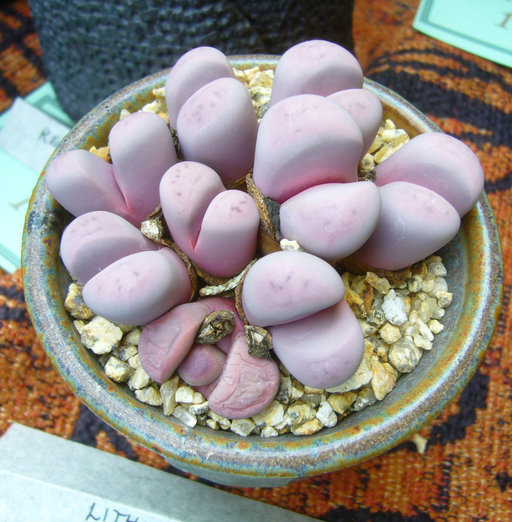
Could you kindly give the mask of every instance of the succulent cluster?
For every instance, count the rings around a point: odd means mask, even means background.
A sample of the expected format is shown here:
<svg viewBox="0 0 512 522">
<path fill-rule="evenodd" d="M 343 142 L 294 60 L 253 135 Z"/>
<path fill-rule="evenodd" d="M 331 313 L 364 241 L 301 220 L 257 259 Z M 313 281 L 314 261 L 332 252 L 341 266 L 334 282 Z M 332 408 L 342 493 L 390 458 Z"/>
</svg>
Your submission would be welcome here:
<svg viewBox="0 0 512 522">
<path fill-rule="evenodd" d="M 170 71 L 164 88 L 169 120 L 178 137 L 181 155 L 177 154 L 169 127 L 159 115 L 136 111 L 113 125 L 109 135 L 110 163 L 88 151 L 74 150 L 57 156 L 47 168 L 46 181 L 51 193 L 75 218 L 63 233 L 60 253 L 67 270 L 83 287 L 83 300 L 93 312 L 117 323 L 144 325 L 139 346 L 140 361 L 151 378 L 161 383 L 177 371 L 183 380 L 207 396 L 211 410 L 228 418 L 242 418 L 256 414 L 272 402 L 279 386 L 279 370 L 273 357 L 259 358 L 249 354 L 247 325 L 270 331 L 274 353 L 294 377 L 311 388 L 336 387 L 354 374 L 363 358 L 364 340 L 359 323 L 346 302 L 343 280 L 332 264 L 350 255 L 377 269 L 400 270 L 430 255 L 452 239 L 459 229 L 460 219 L 477 201 L 483 186 L 483 173 L 477 158 L 465 144 L 440 132 L 417 136 L 375 168 L 375 181 L 358 181 L 358 166 L 374 139 L 382 119 L 382 106 L 375 94 L 363 88 L 363 75 L 357 60 L 343 48 L 329 42 L 314 40 L 291 47 L 278 62 L 269 106 L 259 123 L 247 89 L 237 80 L 227 58 L 218 50 L 205 46 L 186 53 Z M 297 241 L 304 251 L 267 253 L 258 246 L 261 203 L 272 199 L 279 215 L 278 236 Z M 238 275 L 256 257 L 237 290 L 238 300 L 214 297 L 195 299 L 195 271 L 202 277 L 229 278 Z M 196 334 L 206 316 L 225 310 L 232 315 L 231 325 L 218 340 L 198 343 Z M 160 205 L 171 237 L 165 244 L 153 242 L 142 235 L 138 227 Z M 243 189 L 245 178 L 252 188 L 250 195 Z"/>
</svg>

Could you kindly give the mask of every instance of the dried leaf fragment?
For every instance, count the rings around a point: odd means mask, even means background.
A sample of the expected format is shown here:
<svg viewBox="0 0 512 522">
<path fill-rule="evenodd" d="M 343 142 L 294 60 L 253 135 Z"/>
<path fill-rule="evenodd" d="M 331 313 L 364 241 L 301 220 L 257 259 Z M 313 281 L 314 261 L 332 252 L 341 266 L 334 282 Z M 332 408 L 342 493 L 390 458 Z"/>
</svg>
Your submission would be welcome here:
<svg viewBox="0 0 512 522">
<path fill-rule="evenodd" d="M 214 344 L 224 337 L 232 332 L 234 328 L 235 318 L 233 312 L 229 310 L 218 310 L 205 317 L 196 337 L 195 342 L 201 344 Z"/>
<path fill-rule="evenodd" d="M 271 351 L 273 347 L 272 338 L 270 334 L 266 329 L 259 327 L 249 325 L 245 325 L 245 329 L 247 336 L 249 349 L 248 351 L 250 355 L 260 359 L 271 359 Z"/>
</svg>

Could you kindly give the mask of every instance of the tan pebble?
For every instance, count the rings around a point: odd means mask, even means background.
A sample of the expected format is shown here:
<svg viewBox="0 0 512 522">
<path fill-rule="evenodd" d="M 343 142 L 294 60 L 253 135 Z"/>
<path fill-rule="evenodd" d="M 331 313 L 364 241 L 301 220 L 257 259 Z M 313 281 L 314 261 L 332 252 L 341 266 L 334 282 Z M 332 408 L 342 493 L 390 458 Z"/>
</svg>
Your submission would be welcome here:
<svg viewBox="0 0 512 522">
<path fill-rule="evenodd" d="M 435 298 L 438 292 L 448 292 L 448 287 L 447 283 L 445 279 L 441 277 L 437 277 L 433 279 L 434 283 L 432 290 L 429 293 L 430 296 Z"/>
<path fill-rule="evenodd" d="M 413 275 L 411 279 L 408 280 L 408 284 L 407 287 L 410 293 L 416 293 L 420 291 L 421 289 L 421 285 L 422 281 L 421 277 L 417 275 Z"/>
<path fill-rule="evenodd" d="M 369 337 L 376 332 L 377 332 L 378 328 L 377 326 L 370 324 L 367 320 L 363 319 L 357 319 L 361 328 L 364 337 L 367 338 Z"/>
<path fill-rule="evenodd" d="M 395 369 L 402 373 L 408 373 L 415 369 L 422 355 L 422 351 L 414 344 L 413 340 L 410 336 L 406 336 L 391 345 L 388 355 L 388 359 Z"/>
<path fill-rule="evenodd" d="M 390 324 L 397 326 L 401 326 L 406 322 L 407 318 L 404 302 L 402 297 L 396 293 L 394 289 L 391 289 L 386 295 L 382 306 L 382 310 L 384 313 L 385 317 Z"/>
<path fill-rule="evenodd" d="M 436 296 L 438 301 L 438 305 L 442 308 L 447 308 L 452 303 L 453 295 L 453 294 L 449 292 L 437 291 Z"/>
<path fill-rule="evenodd" d="M 385 277 L 380 277 L 376 274 L 372 272 L 367 272 L 365 280 L 375 289 L 384 295 L 388 293 L 391 287 L 389 282 Z"/>
<path fill-rule="evenodd" d="M 389 363 L 381 363 L 377 357 L 372 357 L 372 369 L 373 375 L 371 383 L 376 399 L 381 400 L 395 387 L 398 373 Z"/>
<path fill-rule="evenodd" d="M 442 308 L 438 306 L 434 311 L 432 315 L 432 318 L 437 320 L 442 319 L 445 315 L 445 309 Z"/>
<path fill-rule="evenodd" d="M 427 262 L 428 272 L 434 276 L 435 277 L 446 277 L 447 273 L 447 271 L 444 265 L 441 260 L 441 258 L 437 256 L 437 259 L 429 260 L 427 260 Z"/>
<path fill-rule="evenodd" d="M 204 402 L 190 404 L 187 409 L 193 414 L 198 416 L 203 415 L 207 413 L 209 409 L 208 401 L 202 401 Z"/>
<path fill-rule="evenodd" d="M 87 306 L 83 300 L 82 295 L 82 286 L 75 283 L 71 283 L 68 290 L 64 303 L 65 309 L 69 312 L 71 316 L 77 319 L 84 320 L 88 320 L 93 318 L 94 314 Z"/>
<path fill-rule="evenodd" d="M 418 347 L 428 351 L 429 350 L 431 350 L 433 345 L 432 341 L 429 340 L 419 334 L 413 336 L 414 344 Z"/>
<path fill-rule="evenodd" d="M 136 369 L 129 379 L 128 381 L 128 385 L 130 389 L 135 390 L 141 389 L 145 387 L 149 384 L 151 380 L 149 376 L 142 367 Z"/>
<path fill-rule="evenodd" d="M 136 354 L 130 357 L 129 358 L 127 362 L 133 369 L 137 369 L 142 367 L 138 353 L 138 351 Z"/>
<path fill-rule="evenodd" d="M 428 326 L 431 331 L 433 334 L 437 334 L 441 332 L 444 328 L 444 325 L 437 320 L 433 319 L 428 322 Z"/>
<path fill-rule="evenodd" d="M 316 393 L 304 393 L 301 399 L 303 402 L 308 404 L 314 408 L 318 408 L 322 400 L 322 396 Z"/>
<path fill-rule="evenodd" d="M 210 410 L 208 413 L 208 416 L 219 424 L 220 428 L 225 430 L 229 429 L 231 424 L 229 420 L 230 419 L 224 418 L 226 417 L 221 416 Z"/>
<path fill-rule="evenodd" d="M 163 403 L 163 410 L 165 415 L 171 415 L 175 408 L 177 404 L 175 397 L 176 390 L 178 389 L 179 383 L 179 378 L 177 375 L 161 384 L 160 389 L 160 393 L 162 397 Z"/>
<path fill-rule="evenodd" d="M 375 403 L 377 399 L 373 390 L 371 386 L 362 388 L 359 392 L 356 399 L 352 405 L 351 408 L 352 411 L 360 411 L 369 406 Z"/>
<path fill-rule="evenodd" d="M 121 360 L 125 362 L 128 362 L 130 358 L 131 358 L 138 354 L 137 346 L 133 345 L 122 345 L 114 349 L 112 353 Z"/>
<path fill-rule="evenodd" d="M 75 320 L 74 319 L 73 324 L 78 333 L 81 334 L 81 332 L 84 327 L 87 323 L 82 320 Z"/>
<path fill-rule="evenodd" d="M 214 420 L 210 418 L 209 417 L 206 421 L 206 427 L 207 425 L 210 429 L 217 430 L 219 429 L 219 424 Z"/>
<path fill-rule="evenodd" d="M 152 386 L 149 386 L 144 388 L 135 390 L 135 395 L 138 400 L 146 404 L 153 406 L 161 406 L 163 402 L 159 391 Z"/>
<path fill-rule="evenodd" d="M 323 389 L 315 388 L 305 385 L 304 388 L 304 393 L 309 394 L 321 394 L 323 393 Z"/>
<path fill-rule="evenodd" d="M 315 418 L 316 412 L 314 408 L 307 404 L 300 402 L 294 404 L 287 409 L 285 414 L 285 418 L 290 426 L 296 426 L 312 419 Z"/>
<path fill-rule="evenodd" d="M 204 397 L 199 392 L 195 391 L 192 387 L 185 385 L 179 387 L 176 391 L 175 399 L 179 403 L 192 404 L 199 404 L 204 401 Z"/>
<path fill-rule="evenodd" d="M 336 413 L 332 407 L 327 401 L 323 401 L 320 405 L 318 409 L 316 414 L 316 418 L 321 422 L 324 427 L 332 427 L 336 425 L 338 419 Z"/>
<path fill-rule="evenodd" d="M 98 355 L 106 353 L 110 353 L 113 349 L 117 347 L 122 338 L 123 332 L 118 326 L 104 318 L 97 316 L 82 328 L 80 333 L 82 343 L 88 348 Z"/>
<path fill-rule="evenodd" d="M 412 441 L 415 445 L 418 452 L 418 453 L 423 454 L 425 453 L 426 448 L 428 441 L 428 440 L 419 434 L 415 434 L 412 438 Z"/>
<path fill-rule="evenodd" d="M 344 393 L 334 393 L 329 395 L 327 401 L 331 406 L 336 413 L 341 414 L 345 413 L 355 401 L 357 397 L 357 392 L 349 391 Z"/>
<path fill-rule="evenodd" d="M 431 293 L 434 287 L 435 281 L 432 277 L 432 279 L 424 279 L 422 282 L 421 287 L 421 291 L 429 294 Z"/>
<path fill-rule="evenodd" d="M 418 315 L 421 320 L 426 324 L 432 317 L 432 315 L 437 306 L 437 300 L 431 297 L 427 297 L 424 301 L 422 301 L 418 310 Z"/>
<path fill-rule="evenodd" d="M 108 377 L 116 382 L 123 382 L 128 380 L 133 370 L 131 369 L 129 365 L 116 357 L 110 356 L 107 361 L 104 367 L 105 372 Z"/>
<path fill-rule="evenodd" d="M 247 436 L 255 430 L 256 424 L 250 419 L 234 419 L 231 423 L 231 431 L 241 436 Z"/>
<path fill-rule="evenodd" d="M 279 435 L 279 433 L 277 429 L 271 426 L 265 426 L 261 431 L 261 436 L 266 438 L 270 437 L 274 437 Z"/>
<path fill-rule="evenodd" d="M 175 417 L 180 420 L 186 425 L 191 428 L 195 427 L 197 420 L 196 416 L 191 413 L 184 407 L 177 405 L 172 414 Z"/>
<path fill-rule="evenodd" d="M 140 328 L 135 328 L 126 333 L 123 340 L 123 344 L 129 345 L 133 345 L 137 346 L 139 343 L 141 332 Z"/>
<path fill-rule="evenodd" d="M 383 341 L 389 344 L 391 344 L 399 340 L 401 336 L 400 328 L 389 323 L 386 323 L 380 328 L 379 333 Z"/>
<path fill-rule="evenodd" d="M 311 435 L 317 432 L 323 428 L 322 423 L 316 418 L 307 421 L 297 426 L 291 425 L 291 432 L 295 435 Z"/>
<path fill-rule="evenodd" d="M 283 421 L 285 412 L 283 404 L 274 399 L 269 406 L 259 413 L 252 417 L 253 421 L 259 426 L 275 426 Z"/>
</svg>

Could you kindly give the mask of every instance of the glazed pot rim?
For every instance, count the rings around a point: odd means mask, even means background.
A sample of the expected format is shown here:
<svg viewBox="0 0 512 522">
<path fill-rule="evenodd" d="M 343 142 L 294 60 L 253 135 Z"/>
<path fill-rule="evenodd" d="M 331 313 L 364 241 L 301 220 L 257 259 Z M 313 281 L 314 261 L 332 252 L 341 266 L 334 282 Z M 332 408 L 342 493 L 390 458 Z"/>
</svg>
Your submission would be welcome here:
<svg viewBox="0 0 512 522">
<path fill-rule="evenodd" d="M 160 410 L 140 403 L 127 391 L 107 378 L 94 358 L 82 345 L 69 317 L 63 308 L 63 288 L 66 274 L 58 256 L 60 236 L 67 215 L 51 197 L 46 187 L 43 170 L 30 201 L 23 234 L 22 265 L 27 308 L 40 341 L 58 371 L 81 401 L 98 416 L 130 439 L 158 453 L 181 469 L 198 474 L 205 470 L 241 477 L 300 478 L 345 468 L 378 455 L 407 439 L 435 417 L 459 395 L 478 367 L 491 340 L 500 311 L 503 286 L 503 263 L 497 227 L 486 195 L 482 194 L 476 205 L 464 218 L 457 238 L 444 250 L 450 263 L 464 270 L 464 284 L 453 290 L 462 302 L 447 311 L 453 327 L 439 335 L 450 348 L 436 354 L 436 346 L 424 355 L 416 371 L 400 378 L 396 388 L 383 400 L 361 412 L 352 413 L 333 428 L 325 429 L 311 436 L 282 435 L 271 438 L 256 436 L 241 437 L 233 433 L 201 427 L 189 428 L 173 417 L 165 417 Z M 105 129 L 117 121 L 119 110 L 126 105 L 137 105 L 153 88 L 163 86 L 168 68 L 131 84 L 108 98 L 81 119 L 64 139 L 55 154 L 75 148 L 87 148 L 106 139 Z M 430 132 L 440 130 L 426 116 L 394 92 L 366 78 L 363 86 L 376 93 L 398 121 L 397 126 L 405 127 L 412 121 L 407 131 Z M 272 55 L 244 55 L 229 57 L 233 64 L 243 67 L 260 64 L 274 65 L 279 57 Z"/>
</svg>

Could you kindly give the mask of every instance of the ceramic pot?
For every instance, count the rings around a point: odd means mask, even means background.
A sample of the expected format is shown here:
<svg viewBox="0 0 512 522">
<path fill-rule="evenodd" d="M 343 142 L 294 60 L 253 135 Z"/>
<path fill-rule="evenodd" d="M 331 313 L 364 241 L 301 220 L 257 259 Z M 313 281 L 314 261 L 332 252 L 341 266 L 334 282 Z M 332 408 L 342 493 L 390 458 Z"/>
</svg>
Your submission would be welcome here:
<svg viewBox="0 0 512 522">
<path fill-rule="evenodd" d="M 76 394 L 95 414 L 133 441 L 161 455 L 177 468 L 218 483 L 239 486 L 280 486 L 297 479 L 342 469 L 379 455 L 407 439 L 433 419 L 460 394 L 482 360 L 492 336 L 501 305 L 503 270 L 501 249 L 495 221 L 485 193 L 463 219 L 461 228 L 455 239 L 440 252 L 448 271 L 447 281 L 454 298 L 443 320 L 445 328 L 436 338 L 433 349 L 424 353 L 417 368 L 399 379 L 396 388 L 382 400 L 362 411 L 350 414 L 335 426 L 310 436 L 285 435 L 269 438 L 254 436 L 242 437 L 233 433 L 201 427 L 189 428 L 173 417 L 165 417 L 162 410 L 139 403 L 128 388 L 110 381 L 93 354 L 83 346 L 63 303 L 69 282 L 69 277 L 59 258 L 60 233 L 72 217 L 48 194 L 43 172 L 34 190 L 25 222 L 22 257 L 26 302 L 36 331 L 49 357 Z M 111 96 L 80 120 L 64 139 L 57 152 L 105 145 L 110 127 L 117 121 L 121 107 L 135 110 L 152 100 L 152 89 L 163 85 L 168 71 L 162 71 L 134 83 Z M 364 86 L 379 95 L 384 107 L 384 118 L 390 117 L 411 135 L 439 130 L 430 120 L 398 95 L 377 83 L 367 80 Z M 261 64 L 275 67 L 277 56 L 231 56 L 233 65 L 245 67 Z"/>
</svg>

